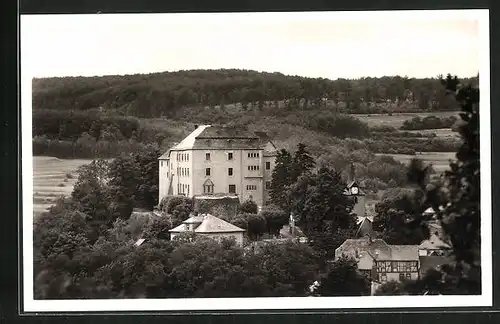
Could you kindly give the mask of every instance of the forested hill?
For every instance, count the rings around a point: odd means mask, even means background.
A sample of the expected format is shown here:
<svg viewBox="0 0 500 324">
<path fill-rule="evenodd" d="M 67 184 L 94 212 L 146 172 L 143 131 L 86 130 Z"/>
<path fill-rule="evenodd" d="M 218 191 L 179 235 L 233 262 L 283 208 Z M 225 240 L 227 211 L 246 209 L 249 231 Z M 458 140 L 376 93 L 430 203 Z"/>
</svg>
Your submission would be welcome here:
<svg viewBox="0 0 500 324">
<path fill-rule="evenodd" d="M 417 79 L 402 77 L 365 78 L 353 80 L 339 79 L 334 81 L 321 78 L 309 78 L 272 73 L 232 69 L 234 70 L 197 70 L 116 76 L 45 78 L 33 80 L 33 109 L 84 110 L 97 108 L 119 112 L 124 115 L 140 117 L 174 117 L 186 108 L 217 107 L 223 109 L 233 106 L 242 110 L 287 109 L 309 109 L 327 105 L 347 113 L 368 113 L 415 110 L 456 110 L 455 104 L 446 100 L 445 92 L 438 78 Z M 477 83 L 477 77 L 462 81 Z"/>
</svg>

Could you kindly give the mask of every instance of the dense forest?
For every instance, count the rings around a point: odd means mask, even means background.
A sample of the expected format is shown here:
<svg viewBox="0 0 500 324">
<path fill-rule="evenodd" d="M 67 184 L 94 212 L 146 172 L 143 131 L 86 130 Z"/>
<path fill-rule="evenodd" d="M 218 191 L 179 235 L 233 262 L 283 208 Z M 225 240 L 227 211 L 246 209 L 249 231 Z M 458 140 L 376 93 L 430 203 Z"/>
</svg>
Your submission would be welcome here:
<svg viewBox="0 0 500 324">
<path fill-rule="evenodd" d="M 400 77 L 368 78 L 356 80 L 338 80 L 314 79 L 271 73 L 237 70 L 200 70 L 142 75 L 33 79 L 33 155 L 55 156 L 61 158 L 112 158 L 124 153 L 138 152 L 152 145 L 162 153 L 190 133 L 195 124 L 218 124 L 268 133 L 279 149 L 293 150 L 299 143 L 305 144 L 320 166 L 331 166 L 343 171 L 351 162 L 355 163 L 359 179 L 367 181 L 366 185 L 375 191 L 402 184 L 404 178 L 400 163 L 391 158 L 376 158 L 375 153 L 414 155 L 419 152 L 453 152 L 462 144 L 459 138 L 438 138 L 433 134 L 407 131 L 388 126 L 370 126 L 345 112 L 359 112 L 368 106 L 375 112 L 392 112 L 411 109 L 440 110 L 455 109 L 456 100 L 449 96 L 440 97 L 436 95 L 446 91 L 438 79 L 412 79 Z M 418 103 L 423 93 L 434 94 L 425 107 Z M 427 123 L 420 123 L 415 129 L 423 129 Z M 473 78 L 462 82 L 476 82 Z"/>
<path fill-rule="evenodd" d="M 187 107 L 205 107 L 225 109 L 231 104 L 238 103 L 239 109 L 305 109 L 327 107 L 349 113 L 366 113 L 417 110 L 457 110 L 456 102 L 449 99 L 438 78 L 418 79 L 398 76 L 377 78 L 364 78 L 353 80 L 339 79 L 334 81 L 321 78 L 310 78 L 244 70 L 192 70 L 186 71 L 118 76 L 48 78 L 33 80 L 33 109 L 86 110 L 96 108 L 107 110 L 117 110 L 126 115 L 146 118 L 167 116 L 172 118 L 178 110 Z M 477 78 L 462 80 L 467 83 L 477 83 Z"/>
</svg>

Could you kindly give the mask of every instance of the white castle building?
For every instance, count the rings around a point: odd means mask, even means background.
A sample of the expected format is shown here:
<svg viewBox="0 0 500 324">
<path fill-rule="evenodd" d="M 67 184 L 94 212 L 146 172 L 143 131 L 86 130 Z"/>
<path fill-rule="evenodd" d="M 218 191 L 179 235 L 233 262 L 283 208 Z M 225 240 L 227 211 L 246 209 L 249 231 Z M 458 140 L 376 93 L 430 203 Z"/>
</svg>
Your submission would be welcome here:
<svg viewBox="0 0 500 324">
<path fill-rule="evenodd" d="M 218 126 L 202 125 L 195 127 L 194 131 L 178 144 L 173 147 L 159 158 L 159 200 L 168 195 L 184 195 L 188 197 L 205 196 L 237 195 L 241 202 L 251 199 L 261 208 L 269 198 L 272 174 L 277 153 L 277 149 L 265 133 L 261 132 L 252 133 L 244 130 Z"/>
</svg>

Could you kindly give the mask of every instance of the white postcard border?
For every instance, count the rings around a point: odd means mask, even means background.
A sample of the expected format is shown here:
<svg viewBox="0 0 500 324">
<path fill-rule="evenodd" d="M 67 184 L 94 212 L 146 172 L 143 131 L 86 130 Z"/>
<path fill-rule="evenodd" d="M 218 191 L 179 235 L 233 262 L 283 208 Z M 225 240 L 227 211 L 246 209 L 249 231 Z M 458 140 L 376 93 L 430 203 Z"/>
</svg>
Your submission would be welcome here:
<svg viewBox="0 0 500 324">
<path fill-rule="evenodd" d="M 184 15 L 191 15 L 199 17 L 211 15 L 222 15 L 237 19 L 237 15 L 253 15 L 264 19 L 270 15 L 275 19 L 293 16 L 300 19 L 314 15 L 330 15 L 337 20 L 366 19 L 374 20 L 418 18 L 431 19 L 453 19 L 464 18 L 477 19 L 479 23 L 480 40 L 480 99 L 482 108 L 480 117 L 481 133 L 486 135 L 480 137 L 481 161 L 481 213 L 487 217 L 481 217 L 482 295 L 474 296 L 374 296 L 352 297 L 289 297 L 267 298 L 212 298 L 190 299 L 120 299 L 98 300 L 34 300 L 33 283 L 33 173 L 32 146 L 32 75 L 27 67 L 23 68 L 22 63 L 28 55 L 37 55 L 23 50 L 23 43 L 28 35 L 23 35 L 22 24 L 29 16 L 21 16 L 21 102 L 22 156 L 23 216 L 22 220 L 23 236 L 23 289 L 22 312 L 73 312 L 106 311 L 203 311 L 248 310 L 333 309 L 398 308 L 492 306 L 492 266 L 491 181 L 490 94 L 489 29 L 489 10 L 448 10 L 443 11 L 344 12 L 300 13 L 192 14 L 175 14 L 180 18 Z"/>
</svg>

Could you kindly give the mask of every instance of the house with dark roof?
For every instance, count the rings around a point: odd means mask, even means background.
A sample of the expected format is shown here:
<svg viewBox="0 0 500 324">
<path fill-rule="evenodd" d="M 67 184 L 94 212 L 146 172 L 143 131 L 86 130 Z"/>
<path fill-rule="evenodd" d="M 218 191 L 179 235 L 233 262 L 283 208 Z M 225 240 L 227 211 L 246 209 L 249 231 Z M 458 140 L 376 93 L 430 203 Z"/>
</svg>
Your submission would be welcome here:
<svg viewBox="0 0 500 324">
<path fill-rule="evenodd" d="M 371 216 L 357 216 L 357 229 L 355 233 L 355 237 L 358 238 L 369 236 L 374 236 L 373 223 L 373 217 Z"/>
<path fill-rule="evenodd" d="M 419 276 L 419 263 L 418 246 L 414 245 L 390 245 L 381 239 L 372 239 L 370 236 L 357 239 L 347 239 L 340 247 L 335 250 L 335 259 L 339 258 L 343 255 L 353 258 L 358 261 L 358 269 L 362 272 L 369 274 L 372 280 L 379 283 L 390 281 L 416 280 Z"/>
<path fill-rule="evenodd" d="M 239 245 L 243 246 L 243 235 L 245 230 L 238 227 L 212 215 L 208 214 L 204 214 L 200 215 L 194 215 L 186 220 L 180 225 L 168 231 L 171 233 L 171 239 L 174 239 L 178 235 L 182 233 L 192 233 L 213 239 L 218 240 L 225 238 L 234 238 Z"/>
<path fill-rule="evenodd" d="M 450 254 L 451 250 L 451 246 L 443 240 L 436 234 L 431 234 L 429 238 L 421 242 L 419 246 L 419 256 L 445 256 Z"/>
<path fill-rule="evenodd" d="M 186 138 L 171 148 L 159 158 L 159 200 L 168 195 L 184 195 L 190 197 L 199 196 L 230 195 L 239 197 L 240 201 L 253 200 L 259 207 L 264 205 L 268 199 L 271 186 L 271 179 L 277 153 L 276 148 L 265 132 L 251 132 L 240 128 L 204 125 L 196 127 Z"/>
</svg>

